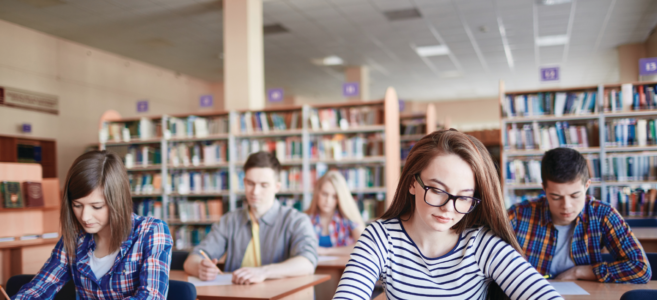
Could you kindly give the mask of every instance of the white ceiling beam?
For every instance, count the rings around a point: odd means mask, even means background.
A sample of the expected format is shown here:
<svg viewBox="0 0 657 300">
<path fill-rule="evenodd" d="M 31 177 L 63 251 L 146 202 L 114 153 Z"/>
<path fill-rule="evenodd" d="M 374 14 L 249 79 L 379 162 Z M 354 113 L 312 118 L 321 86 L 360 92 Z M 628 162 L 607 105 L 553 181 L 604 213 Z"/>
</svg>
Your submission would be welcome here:
<svg viewBox="0 0 657 300">
<path fill-rule="evenodd" d="M 490 72 L 488 65 L 473 34 L 466 21 L 462 13 L 455 0 L 452 0 L 452 3 L 456 10 L 458 14 L 460 20 L 473 47 L 482 66 L 486 72 Z"/>
<path fill-rule="evenodd" d="M 566 34 L 568 41 L 565 45 L 564 48 L 562 63 L 565 65 L 568 57 L 568 53 L 570 44 L 570 39 L 574 22 L 575 15 L 576 9 L 576 5 L 577 1 L 573 0 L 571 4 L 570 13 L 567 30 Z"/>
</svg>

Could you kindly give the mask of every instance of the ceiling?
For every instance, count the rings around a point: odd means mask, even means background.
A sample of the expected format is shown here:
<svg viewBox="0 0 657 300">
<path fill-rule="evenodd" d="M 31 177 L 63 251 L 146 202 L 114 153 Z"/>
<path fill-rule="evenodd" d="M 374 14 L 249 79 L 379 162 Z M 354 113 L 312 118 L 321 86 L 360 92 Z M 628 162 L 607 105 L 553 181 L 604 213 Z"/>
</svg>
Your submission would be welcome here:
<svg viewBox="0 0 657 300">
<path fill-rule="evenodd" d="M 497 94 L 499 80 L 504 79 L 508 90 L 530 89 L 548 86 L 539 82 L 539 67 L 544 66 L 561 66 L 561 81 L 555 85 L 571 86 L 618 81 L 618 65 L 615 47 L 622 44 L 645 41 L 657 22 L 657 0 L 575 0 L 571 3 L 547 6 L 538 4 L 535 0 L 271 0 L 263 2 L 264 25 L 281 24 L 288 32 L 268 34 L 264 36 L 266 87 L 284 87 L 286 93 L 312 99 L 341 99 L 341 87 L 344 77 L 340 68 L 316 66 L 311 60 L 335 54 L 351 65 L 366 65 L 370 68 L 371 98 L 382 97 L 386 86 L 394 86 L 401 98 L 411 100 L 441 100 L 492 96 Z M 222 21 L 221 0 L 0 0 L 0 19 L 28 27 L 73 41 L 211 81 L 222 81 Z M 444 44 L 450 49 L 450 55 L 422 58 L 415 52 L 414 47 Z M 565 45 L 542 47 L 535 46 L 535 38 L 553 35 L 567 35 L 570 42 Z M 392 21 L 386 18 L 385 12 L 415 8 L 419 13 L 419 18 Z"/>
</svg>

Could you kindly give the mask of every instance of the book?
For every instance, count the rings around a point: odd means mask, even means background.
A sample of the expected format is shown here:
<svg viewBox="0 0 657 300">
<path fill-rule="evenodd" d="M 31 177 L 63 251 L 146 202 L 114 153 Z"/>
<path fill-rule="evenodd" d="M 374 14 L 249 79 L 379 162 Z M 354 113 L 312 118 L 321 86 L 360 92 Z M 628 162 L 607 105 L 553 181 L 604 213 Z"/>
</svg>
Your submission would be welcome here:
<svg viewBox="0 0 657 300">
<path fill-rule="evenodd" d="M 24 204 L 23 203 L 23 198 L 20 185 L 20 182 L 3 181 L 0 184 L 0 195 L 2 196 L 4 208 L 22 208 Z"/>
<path fill-rule="evenodd" d="M 44 207 L 44 202 L 42 186 L 40 182 L 29 182 L 25 181 L 27 182 L 23 182 L 24 193 L 25 199 L 25 207 Z"/>
</svg>

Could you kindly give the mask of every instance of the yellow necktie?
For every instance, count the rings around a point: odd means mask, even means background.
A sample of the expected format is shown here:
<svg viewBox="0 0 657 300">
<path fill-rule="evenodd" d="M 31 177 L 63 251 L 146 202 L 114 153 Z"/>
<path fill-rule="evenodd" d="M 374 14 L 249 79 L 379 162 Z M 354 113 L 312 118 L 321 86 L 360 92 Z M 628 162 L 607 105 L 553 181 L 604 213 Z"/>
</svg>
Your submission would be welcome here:
<svg viewBox="0 0 657 300">
<path fill-rule="evenodd" d="M 252 213 L 249 208 L 249 216 L 251 223 L 252 238 L 248 245 L 242 262 L 241 267 L 257 267 L 261 266 L 261 255 L 260 248 L 259 229 L 259 225 L 258 220 L 254 217 Z"/>
</svg>

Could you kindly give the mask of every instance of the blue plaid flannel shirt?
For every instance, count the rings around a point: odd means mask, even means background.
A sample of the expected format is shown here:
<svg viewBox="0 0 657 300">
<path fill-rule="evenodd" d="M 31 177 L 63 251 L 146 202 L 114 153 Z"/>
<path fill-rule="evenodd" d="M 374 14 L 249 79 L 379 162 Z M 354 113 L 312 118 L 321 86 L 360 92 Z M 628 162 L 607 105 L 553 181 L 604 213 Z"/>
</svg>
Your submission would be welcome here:
<svg viewBox="0 0 657 300">
<path fill-rule="evenodd" d="M 20 289 L 19 293 L 11 299 L 17 300 L 28 299 L 52 299 L 68 280 L 73 279 L 79 299 L 157 299 L 166 300 L 168 291 L 172 241 L 168 227 L 163 221 L 149 217 L 143 217 L 133 214 L 132 219 L 133 228 L 128 239 L 122 243 L 120 250 L 111 269 L 100 279 L 96 278 L 89 265 L 90 256 L 96 247 L 92 234 L 82 233 L 79 237 L 75 264 L 71 265 L 61 239 L 56 245 L 50 257 L 34 279 Z"/>
</svg>

